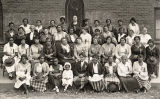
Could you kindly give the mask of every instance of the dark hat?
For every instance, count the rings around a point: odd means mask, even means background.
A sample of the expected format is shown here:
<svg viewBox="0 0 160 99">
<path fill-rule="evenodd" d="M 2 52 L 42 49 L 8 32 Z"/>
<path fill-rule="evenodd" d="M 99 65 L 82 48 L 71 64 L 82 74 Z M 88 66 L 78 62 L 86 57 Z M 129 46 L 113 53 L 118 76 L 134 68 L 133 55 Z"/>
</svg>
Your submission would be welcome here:
<svg viewBox="0 0 160 99">
<path fill-rule="evenodd" d="M 7 67 L 11 67 L 15 62 L 16 61 L 12 58 L 9 58 L 4 61 L 4 65 Z"/>
</svg>

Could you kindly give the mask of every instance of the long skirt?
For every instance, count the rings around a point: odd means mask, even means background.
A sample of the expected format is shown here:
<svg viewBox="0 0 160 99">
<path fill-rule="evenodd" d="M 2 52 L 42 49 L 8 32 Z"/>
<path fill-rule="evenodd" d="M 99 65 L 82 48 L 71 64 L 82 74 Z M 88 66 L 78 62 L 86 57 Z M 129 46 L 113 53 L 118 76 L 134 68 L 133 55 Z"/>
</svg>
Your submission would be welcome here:
<svg viewBox="0 0 160 99">
<path fill-rule="evenodd" d="M 136 76 L 135 77 L 137 80 L 141 89 L 142 88 L 144 87 L 147 91 L 148 90 L 151 88 L 151 85 L 149 81 L 147 80 L 142 80 L 140 77 Z"/>
<path fill-rule="evenodd" d="M 91 85 L 94 91 L 99 91 L 97 92 L 103 91 L 105 87 L 104 80 L 102 75 L 97 75 L 96 73 L 96 76 L 90 77 L 89 75 L 89 82 Z"/>
<path fill-rule="evenodd" d="M 131 77 L 119 77 L 121 84 L 121 85 L 125 90 L 127 92 L 131 91 L 135 91 L 139 89 L 140 89 L 139 83 L 138 82 L 135 78 Z"/>
<path fill-rule="evenodd" d="M 106 76 L 104 80 L 105 80 L 105 86 L 107 90 L 107 86 L 111 83 L 113 83 L 117 84 L 119 88 L 118 88 L 120 91 L 120 81 L 117 76 Z"/>
<path fill-rule="evenodd" d="M 44 92 L 47 88 L 46 89 L 46 84 L 48 80 L 48 79 L 47 75 L 45 79 L 41 81 L 37 81 L 36 79 L 33 79 L 33 76 L 30 83 L 34 90 L 41 92 Z"/>
<path fill-rule="evenodd" d="M 158 78 L 159 74 L 158 76 L 159 73 L 159 62 L 156 58 L 154 61 L 152 61 L 149 59 L 147 59 L 147 64 L 148 74 L 150 75 L 154 73 Z"/>
<path fill-rule="evenodd" d="M 88 79 L 89 78 L 85 77 L 80 78 L 79 76 L 75 76 L 74 79 L 74 83 L 76 87 L 84 87 L 86 83 L 87 84 L 88 83 Z"/>
<path fill-rule="evenodd" d="M 59 87 L 61 85 L 61 81 L 62 77 L 61 76 L 55 77 L 53 75 L 49 75 L 49 82 L 55 86 Z"/>
</svg>

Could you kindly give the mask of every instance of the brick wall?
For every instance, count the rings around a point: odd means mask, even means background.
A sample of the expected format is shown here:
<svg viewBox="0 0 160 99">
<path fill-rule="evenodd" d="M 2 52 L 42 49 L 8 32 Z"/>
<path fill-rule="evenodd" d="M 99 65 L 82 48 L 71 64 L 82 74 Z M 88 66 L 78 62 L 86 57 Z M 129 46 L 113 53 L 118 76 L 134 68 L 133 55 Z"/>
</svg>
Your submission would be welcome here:
<svg viewBox="0 0 160 99">
<path fill-rule="evenodd" d="M 85 5 L 85 17 L 91 19 L 91 23 L 93 20 L 98 19 L 104 24 L 105 20 L 108 18 L 112 19 L 113 24 L 116 24 L 118 19 L 120 19 L 124 20 L 125 24 L 128 24 L 129 20 L 131 17 L 135 17 L 140 25 L 140 26 L 144 25 L 148 27 L 150 35 L 151 34 L 153 38 L 154 36 L 154 10 L 155 4 L 158 5 L 159 0 L 83 0 Z M 4 16 L 4 20 L 3 25 L 4 23 L 4 29 L 6 29 L 8 22 L 12 21 L 16 24 L 18 25 L 22 23 L 21 21 L 24 17 L 29 18 L 31 24 L 35 24 L 35 20 L 39 19 L 42 20 L 42 21 L 44 25 L 48 25 L 49 21 L 49 20 L 54 19 L 58 22 L 59 22 L 59 17 L 65 15 L 65 0 L 2 0 L 3 6 Z"/>
</svg>

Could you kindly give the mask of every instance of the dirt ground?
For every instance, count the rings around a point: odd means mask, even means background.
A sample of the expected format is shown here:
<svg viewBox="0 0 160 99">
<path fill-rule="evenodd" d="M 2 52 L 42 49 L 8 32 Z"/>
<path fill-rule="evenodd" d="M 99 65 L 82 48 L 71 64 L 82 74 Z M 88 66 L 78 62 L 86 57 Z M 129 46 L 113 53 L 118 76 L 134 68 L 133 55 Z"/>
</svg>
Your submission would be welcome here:
<svg viewBox="0 0 160 99">
<path fill-rule="evenodd" d="M 54 92 L 49 92 L 49 91 L 44 93 L 36 92 L 30 92 L 28 96 L 27 96 L 21 91 L 11 90 L 4 92 L 0 92 L 0 99 L 160 99 L 160 93 L 159 89 L 151 89 L 149 92 L 145 93 L 128 93 L 120 92 L 122 93 L 118 92 L 114 93 L 100 92 L 102 93 L 89 92 L 83 93 L 85 92 L 81 92 L 77 94 L 76 95 L 74 90 L 71 90 L 65 93 L 63 92 L 61 92 L 57 94 Z"/>
</svg>

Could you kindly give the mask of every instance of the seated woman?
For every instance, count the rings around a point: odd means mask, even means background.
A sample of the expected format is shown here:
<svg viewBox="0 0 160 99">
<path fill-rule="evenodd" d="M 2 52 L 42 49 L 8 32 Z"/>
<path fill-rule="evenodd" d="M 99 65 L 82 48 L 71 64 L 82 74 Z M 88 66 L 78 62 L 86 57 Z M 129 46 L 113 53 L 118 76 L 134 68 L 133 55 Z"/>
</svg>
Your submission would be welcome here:
<svg viewBox="0 0 160 99">
<path fill-rule="evenodd" d="M 75 63 L 74 70 L 73 69 L 74 75 L 74 83 L 75 85 L 78 89 L 78 91 L 82 90 L 86 84 L 87 82 L 88 84 L 87 70 L 88 64 L 85 60 L 85 57 L 87 57 L 83 54 L 81 54 L 80 57 L 81 60 Z"/>
<path fill-rule="evenodd" d="M 43 45 L 46 43 L 47 39 L 50 39 L 51 43 L 53 41 L 53 37 L 52 36 L 50 32 L 49 34 L 49 29 L 48 28 L 44 28 L 42 34 L 40 36 L 40 43 Z"/>
<path fill-rule="evenodd" d="M 118 33 L 118 37 L 117 42 L 120 43 L 120 40 L 123 36 L 125 39 L 127 35 L 125 34 L 124 29 L 122 26 L 120 29 L 119 27 Z"/>
<path fill-rule="evenodd" d="M 146 57 L 146 50 L 143 44 L 140 43 L 140 39 L 141 40 L 139 36 L 137 36 L 134 38 L 135 44 L 131 46 L 131 51 L 132 55 L 131 53 L 131 59 L 132 63 L 133 63 L 138 60 L 138 57 L 141 53 L 144 57 L 144 61 Z"/>
<path fill-rule="evenodd" d="M 92 57 L 96 56 L 100 58 L 97 59 L 100 59 L 101 53 L 100 54 L 101 45 L 98 44 L 98 39 L 97 38 L 93 38 L 93 44 L 91 44 L 91 46 L 89 50 L 89 59 L 91 62 L 92 58 Z"/>
<path fill-rule="evenodd" d="M 149 45 L 146 49 L 146 59 L 147 65 L 149 76 L 151 76 L 151 78 L 155 78 L 159 76 L 158 73 L 159 75 L 159 56 L 160 54 L 158 46 L 157 48 L 153 40 L 151 38 L 148 42 L 148 46 Z"/>
<path fill-rule="evenodd" d="M 92 39 L 91 35 L 89 34 L 85 28 L 82 28 L 82 34 L 79 36 L 82 38 L 82 42 L 85 47 L 86 45 L 87 50 L 90 48 Z"/>
<path fill-rule="evenodd" d="M 73 58 L 74 60 L 73 54 L 73 50 L 68 43 L 66 38 L 62 38 L 61 41 L 61 45 L 57 47 L 57 56 L 61 64 L 64 64 L 66 62 L 74 63 L 74 62 Z"/>
<path fill-rule="evenodd" d="M 104 87 L 104 78 L 103 80 L 104 74 L 104 69 L 102 65 L 101 66 L 101 62 L 100 64 L 95 56 L 92 60 L 92 61 L 88 66 L 88 70 L 87 68 L 89 82 L 91 85 L 93 89 L 93 90 L 98 92 L 103 91 Z"/>
<path fill-rule="evenodd" d="M 133 70 L 134 76 L 133 77 L 137 79 L 138 82 L 141 89 L 143 89 L 144 93 L 146 93 L 151 87 L 149 80 L 148 72 L 147 68 L 147 64 L 144 62 L 142 61 L 144 60 L 143 57 L 144 59 L 143 55 L 139 55 L 138 57 L 138 61 L 134 62 L 133 66 Z"/>
<path fill-rule="evenodd" d="M 121 58 L 122 61 L 118 64 L 117 70 L 118 74 L 121 84 L 122 88 L 127 92 L 132 91 L 136 91 L 140 89 L 140 87 L 136 79 L 132 77 L 132 65 L 127 61 L 127 59 L 128 61 L 127 56 L 123 55 Z"/>
<path fill-rule="evenodd" d="M 109 35 L 106 39 L 106 43 L 103 44 L 100 50 L 101 51 L 102 61 L 103 64 L 107 62 L 109 57 L 110 56 L 114 56 L 115 54 L 115 46 L 116 45 L 112 44 L 112 39 Z"/>
<path fill-rule="evenodd" d="M 32 45 L 31 44 L 30 51 L 30 57 L 31 59 L 29 60 L 36 60 L 34 61 L 38 60 L 38 58 L 43 52 L 43 47 L 39 42 L 39 38 L 35 37 L 37 38 L 34 38 L 35 43 Z"/>
<path fill-rule="evenodd" d="M 92 38 L 97 38 L 98 39 L 98 43 L 101 45 L 104 44 L 103 38 L 102 34 L 99 29 L 96 29 L 93 34 Z"/>
<path fill-rule="evenodd" d="M 100 24 L 100 21 L 98 20 L 94 20 L 93 32 L 94 31 L 97 29 L 101 31 L 99 32 L 102 33 L 103 29 Z"/>
<path fill-rule="evenodd" d="M 80 59 L 80 54 L 82 54 L 82 53 L 86 55 L 87 56 L 85 60 L 87 63 L 88 61 L 88 51 L 86 47 L 86 46 L 83 45 L 82 40 L 80 37 L 76 39 L 76 43 L 74 47 L 74 57 L 76 61 L 79 61 Z"/>
<path fill-rule="evenodd" d="M 46 43 L 44 46 L 43 52 L 45 56 L 47 63 L 50 64 L 53 58 L 56 57 L 56 48 L 55 43 L 52 44 L 50 39 L 48 39 L 47 38 Z"/>
<path fill-rule="evenodd" d="M 4 64 L 3 64 L 5 67 L 9 75 L 9 79 L 11 79 L 12 81 L 13 77 L 13 73 L 15 72 L 15 67 L 17 63 L 18 65 L 19 60 L 18 55 L 18 47 L 14 42 L 14 40 L 12 36 L 9 40 L 10 41 L 6 44 L 5 44 L 3 49 L 4 55 L 2 59 Z"/>
<path fill-rule="evenodd" d="M 46 84 L 48 81 L 49 67 L 49 66 L 45 61 L 45 56 L 44 55 L 40 55 L 39 58 L 40 62 L 39 60 L 39 63 L 36 63 L 34 67 L 33 73 L 33 77 L 31 79 L 31 86 L 32 86 L 34 90 L 42 92 L 46 91 Z"/>
<path fill-rule="evenodd" d="M 58 93 L 59 92 L 59 88 L 61 83 L 62 75 L 63 68 L 62 65 L 58 64 L 58 62 L 59 62 L 57 58 L 55 58 L 53 59 L 53 63 L 54 64 L 50 65 L 49 72 L 50 70 L 49 76 L 49 80 L 50 84 L 51 84 L 56 87 L 53 88 L 53 90 L 54 90 Z"/>
<path fill-rule="evenodd" d="M 28 58 L 26 54 L 23 54 L 21 57 L 21 59 L 17 66 L 16 67 L 16 81 L 14 87 L 17 89 L 21 87 L 22 85 L 25 90 L 25 93 L 28 94 L 29 92 L 27 86 L 30 86 L 30 82 L 31 76 L 30 75 L 31 69 L 31 65 L 28 61 L 27 62 Z"/>
<path fill-rule="evenodd" d="M 148 46 L 148 42 L 151 38 L 152 39 L 150 35 L 147 33 L 148 31 L 146 27 L 143 27 L 142 29 L 142 33 L 140 34 L 141 42 L 146 48 Z"/>
<path fill-rule="evenodd" d="M 120 91 L 120 82 L 118 78 L 116 72 L 117 74 L 117 64 L 114 62 L 113 57 L 114 56 L 109 56 L 108 63 L 105 63 L 105 83 L 106 89 L 110 92 L 116 91 L 116 90 L 117 89 L 117 92 L 119 89 Z M 114 84 L 117 88 L 116 89 L 114 89 L 110 88 L 111 84 Z"/>
<path fill-rule="evenodd" d="M 29 46 L 30 45 L 26 44 L 26 41 L 24 37 L 21 41 L 21 43 L 18 47 L 18 56 L 20 59 L 22 55 L 25 54 L 27 55 L 28 58 L 30 54 L 29 51 Z"/>
<path fill-rule="evenodd" d="M 19 46 L 21 44 L 21 40 L 25 37 L 25 31 L 23 27 L 19 27 L 21 28 L 18 28 L 18 32 L 15 36 L 15 43 Z"/>
<path fill-rule="evenodd" d="M 121 61 L 121 57 L 124 55 L 128 57 L 126 58 L 130 58 L 131 54 L 131 47 L 127 44 L 126 43 L 126 39 L 125 38 L 121 38 L 120 40 L 120 44 L 117 45 L 115 51 L 115 55 L 118 60 L 116 61 L 119 62 Z"/>
<path fill-rule="evenodd" d="M 66 87 L 64 88 L 64 92 L 67 91 L 68 87 L 71 86 L 72 86 L 73 82 L 73 71 L 71 69 L 72 66 L 71 65 L 69 62 L 66 62 L 64 65 L 64 70 L 62 74 L 62 86 Z"/>
<path fill-rule="evenodd" d="M 91 25 L 90 27 L 89 20 L 90 19 L 84 19 L 82 23 L 82 27 L 84 27 L 88 34 L 89 33 L 91 35 L 93 35 L 93 30 Z"/>
<path fill-rule="evenodd" d="M 134 44 L 134 39 L 135 35 L 133 30 L 128 29 L 128 36 L 126 38 L 126 43 L 131 46 Z"/>
</svg>

